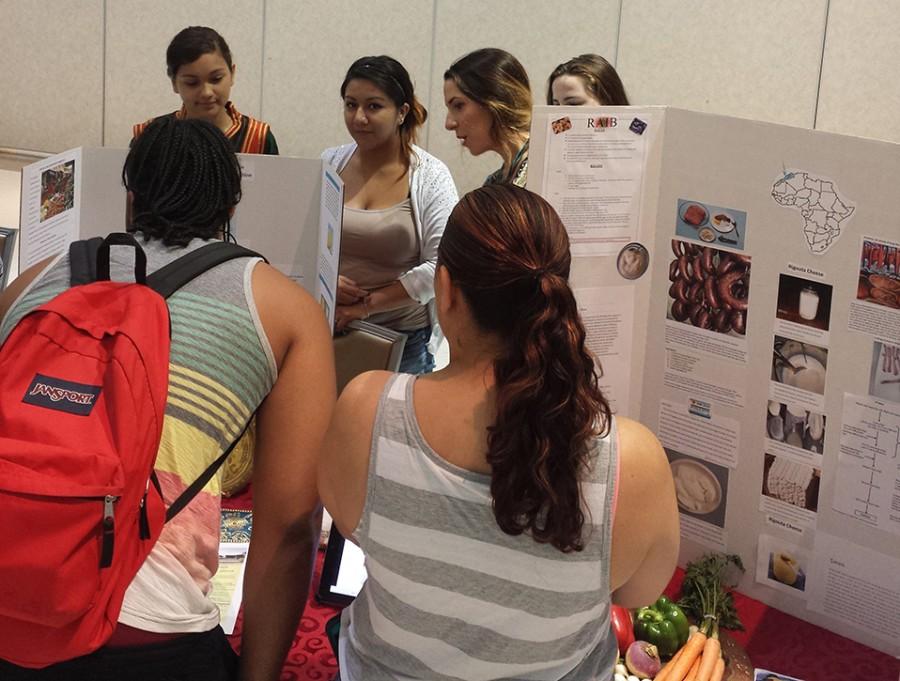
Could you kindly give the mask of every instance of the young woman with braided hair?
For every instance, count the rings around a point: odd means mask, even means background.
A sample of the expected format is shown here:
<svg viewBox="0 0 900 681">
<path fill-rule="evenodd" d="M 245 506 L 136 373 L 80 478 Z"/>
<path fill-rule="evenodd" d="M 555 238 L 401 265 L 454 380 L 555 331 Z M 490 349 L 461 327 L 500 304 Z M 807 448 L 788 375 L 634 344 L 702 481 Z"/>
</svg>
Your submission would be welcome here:
<svg viewBox="0 0 900 681">
<path fill-rule="evenodd" d="M 221 472 L 169 523 L 127 591 L 116 630 L 107 645 L 94 653 L 40 670 L 22 669 L 0 660 L 0 678 L 5 680 L 92 679 L 223 681 L 239 678 L 276 681 L 306 601 L 321 519 L 315 481 L 318 453 L 335 401 L 335 382 L 330 331 L 318 304 L 296 284 L 258 258 L 238 258 L 207 271 L 168 298 L 172 331 L 168 399 L 155 471 L 168 505 L 232 442 L 255 411 L 257 424 L 254 451 L 254 526 L 244 581 L 244 625 L 240 663 L 219 626 L 219 610 L 209 597 L 218 562 Z M 152 122 L 130 150 L 123 171 L 133 231 L 140 233 L 149 273 L 223 235 L 227 222 L 241 196 L 241 169 L 226 137 L 209 122 L 165 117 Z M 30 268 L 0 296 L 0 343 L 23 315 L 68 287 L 70 274 L 67 253 Z M 112 279 L 125 280 L 134 275 L 129 253 L 112 249 Z"/>
<path fill-rule="evenodd" d="M 671 472 L 657 439 L 639 423 L 613 416 L 598 386 L 595 361 L 585 347 L 585 333 L 569 283 L 570 251 L 564 226 L 548 203 L 536 195 L 509 185 L 490 185 L 466 194 L 452 212 L 440 246 L 436 279 L 438 316 L 451 346 L 447 369 L 422 377 L 374 372 L 361 375 L 342 392 L 319 467 L 319 491 L 339 530 L 365 551 L 368 579 L 358 598 L 343 613 L 340 643 L 341 679 L 495 679 L 518 678 L 576 681 L 609 677 L 616 657 L 616 640 L 610 629 L 609 608 L 613 601 L 630 607 L 655 600 L 671 576 L 679 550 L 678 517 Z M 645 513 L 647 497 L 654 499 L 654 515 Z"/>
<path fill-rule="evenodd" d="M 235 153 L 278 154 L 277 143 L 268 124 L 240 113 L 229 99 L 236 71 L 228 44 L 218 32 L 211 28 L 200 26 L 191 26 L 180 31 L 171 41 L 166 51 L 167 72 L 174 92 L 181 97 L 183 104 L 181 109 L 165 116 L 181 119 L 197 119 L 209 121 L 224 133 Z M 153 119 L 133 126 L 133 139 L 138 138 Z"/>
</svg>

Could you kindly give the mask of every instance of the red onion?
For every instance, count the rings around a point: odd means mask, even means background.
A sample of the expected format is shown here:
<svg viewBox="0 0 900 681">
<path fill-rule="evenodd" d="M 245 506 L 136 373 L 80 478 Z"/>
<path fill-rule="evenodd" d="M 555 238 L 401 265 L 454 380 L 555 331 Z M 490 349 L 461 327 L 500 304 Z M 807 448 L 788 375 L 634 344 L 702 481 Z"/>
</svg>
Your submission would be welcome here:
<svg viewBox="0 0 900 681">
<path fill-rule="evenodd" d="M 629 646 L 625 656 L 625 663 L 629 671 L 640 678 L 646 679 L 655 677 L 660 670 L 662 666 L 656 646 L 645 641 L 636 641 Z"/>
</svg>

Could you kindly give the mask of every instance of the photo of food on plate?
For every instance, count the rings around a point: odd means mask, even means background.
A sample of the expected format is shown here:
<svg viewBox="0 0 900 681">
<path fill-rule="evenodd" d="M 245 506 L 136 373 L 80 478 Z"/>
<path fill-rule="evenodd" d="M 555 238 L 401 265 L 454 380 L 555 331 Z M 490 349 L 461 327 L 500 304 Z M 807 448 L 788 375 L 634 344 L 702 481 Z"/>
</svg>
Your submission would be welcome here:
<svg viewBox="0 0 900 681">
<path fill-rule="evenodd" d="M 75 184 L 74 180 L 75 168 L 75 161 L 71 160 L 45 170 L 41 175 L 40 220 L 42 222 L 74 207 L 74 198 Z"/>
<path fill-rule="evenodd" d="M 878 241 L 864 239 L 861 252 L 858 285 L 856 299 L 862 300 L 894 309 L 900 309 L 900 246 L 890 244 Z"/>
<path fill-rule="evenodd" d="M 674 239 L 671 241 L 673 257 L 669 264 L 668 319 L 719 333 L 742 337 L 746 330 L 748 303 L 750 288 L 750 272 L 751 260 L 748 256 Z"/>
<path fill-rule="evenodd" d="M 764 459 L 764 471 L 762 487 L 762 494 L 770 498 L 813 512 L 817 512 L 819 487 L 820 487 L 821 469 L 795 461 L 787 457 L 766 453 Z"/>
<path fill-rule="evenodd" d="M 779 283 L 776 316 L 780 319 L 794 323 L 825 331 L 829 330 L 833 286 L 822 282 L 805 279 L 781 273 L 779 277 Z"/>
<path fill-rule="evenodd" d="M 572 128 L 571 118 L 567 117 L 562 117 L 562 118 L 555 120 L 551 122 L 551 128 L 555 134 L 559 134 L 568 130 Z"/>
<path fill-rule="evenodd" d="M 894 402 L 900 403 L 900 346 L 885 343 L 877 340 L 873 345 L 872 365 L 870 374 L 869 389 L 869 395 Z"/>
<path fill-rule="evenodd" d="M 773 344 L 772 367 L 771 379 L 780 383 L 823 396 L 826 379 L 828 353 L 827 349 L 808 343 L 775 335 Z"/>
<path fill-rule="evenodd" d="M 649 253 L 645 247 L 641 244 L 636 242 L 632 242 L 623 247 L 617 258 L 617 270 L 622 277 L 629 280 L 639 279 L 646 272 L 649 264 Z"/>
<path fill-rule="evenodd" d="M 743 249 L 746 232 L 747 217 L 744 211 L 716 206 L 709 203 L 690 199 L 679 199 L 677 203 L 676 236 L 708 243 L 715 243 L 725 248 Z"/>
<path fill-rule="evenodd" d="M 824 448 L 826 416 L 822 414 L 807 410 L 804 406 L 795 403 L 787 404 L 769 399 L 766 415 L 766 437 L 811 452 L 821 454 Z"/>
<path fill-rule="evenodd" d="M 665 448 L 675 484 L 677 504 L 681 513 L 694 516 L 719 527 L 724 527 L 728 479 L 728 468 L 671 449 Z"/>
</svg>

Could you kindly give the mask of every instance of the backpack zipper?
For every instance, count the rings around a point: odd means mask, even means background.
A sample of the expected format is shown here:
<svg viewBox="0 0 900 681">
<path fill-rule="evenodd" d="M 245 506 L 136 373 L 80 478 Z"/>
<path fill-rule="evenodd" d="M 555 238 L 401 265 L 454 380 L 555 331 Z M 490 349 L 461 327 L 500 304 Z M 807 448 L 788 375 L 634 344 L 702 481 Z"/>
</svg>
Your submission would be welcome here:
<svg viewBox="0 0 900 681">
<path fill-rule="evenodd" d="M 147 496 L 149 492 L 150 479 L 148 478 L 140 504 L 139 511 L 139 535 L 142 540 L 146 540 L 150 538 L 151 534 L 149 523 L 148 512 L 146 506 Z"/>
<path fill-rule="evenodd" d="M 114 533 L 115 529 L 114 506 L 119 497 L 112 495 L 106 495 L 103 499 L 102 539 L 100 563 L 100 569 L 111 566 L 114 547 Z"/>
</svg>

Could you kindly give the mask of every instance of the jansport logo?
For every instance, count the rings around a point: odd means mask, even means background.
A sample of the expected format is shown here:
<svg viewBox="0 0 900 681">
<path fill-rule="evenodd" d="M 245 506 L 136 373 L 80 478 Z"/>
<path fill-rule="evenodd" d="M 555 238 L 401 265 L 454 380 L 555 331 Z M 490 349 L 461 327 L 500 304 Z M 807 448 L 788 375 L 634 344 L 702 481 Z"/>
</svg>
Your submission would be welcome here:
<svg viewBox="0 0 900 681">
<path fill-rule="evenodd" d="M 101 386 L 83 384 L 52 377 L 36 374 L 27 390 L 23 399 L 25 403 L 83 416 L 90 414 L 101 392 Z"/>
</svg>

